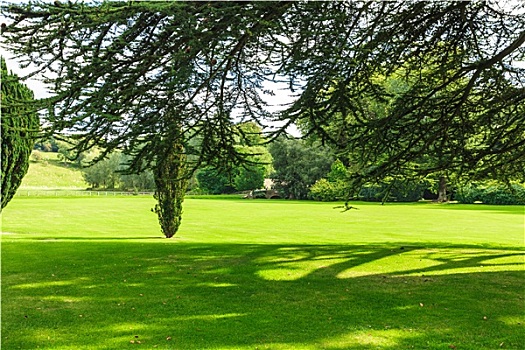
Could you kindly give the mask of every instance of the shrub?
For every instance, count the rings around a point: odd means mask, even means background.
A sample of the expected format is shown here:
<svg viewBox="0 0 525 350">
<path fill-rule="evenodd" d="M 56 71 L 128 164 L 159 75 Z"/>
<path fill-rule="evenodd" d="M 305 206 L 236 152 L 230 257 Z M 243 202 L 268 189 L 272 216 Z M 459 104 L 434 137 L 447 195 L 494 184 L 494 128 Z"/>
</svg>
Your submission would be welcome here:
<svg viewBox="0 0 525 350">
<path fill-rule="evenodd" d="M 460 202 L 467 204 L 477 202 L 483 202 L 484 204 L 501 205 L 525 205 L 525 186 L 517 183 L 511 185 L 510 188 L 505 184 L 494 182 L 486 182 L 488 183 L 474 184 L 469 184 L 458 188 L 456 193 L 454 199 Z"/>
<path fill-rule="evenodd" d="M 31 154 L 31 159 L 33 162 L 37 162 L 37 163 L 42 161 L 43 159 L 42 153 L 41 152 L 37 150 L 33 150 Z"/>
<path fill-rule="evenodd" d="M 315 200 L 320 201 L 328 201 L 345 200 L 345 186 L 344 182 L 340 181 L 331 182 L 324 178 L 319 180 L 315 184 L 311 186 L 310 191 L 310 197 Z"/>
</svg>

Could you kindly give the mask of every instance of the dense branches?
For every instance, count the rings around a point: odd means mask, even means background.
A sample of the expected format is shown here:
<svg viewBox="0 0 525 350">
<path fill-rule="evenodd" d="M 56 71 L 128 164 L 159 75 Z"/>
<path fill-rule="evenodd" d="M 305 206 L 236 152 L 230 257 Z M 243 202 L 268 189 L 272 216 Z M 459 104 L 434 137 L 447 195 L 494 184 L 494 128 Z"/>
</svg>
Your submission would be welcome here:
<svg viewBox="0 0 525 350">
<path fill-rule="evenodd" d="M 38 117 L 32 108 L 33 100 L 33 92 L 25 85 L 21 83 L 16 75 L 8 72 L 6 64 L 3 58 L 0 58 L 1 96 L 1 146 L 2 150 L 1 157 L 1 210 L 6 206 L 15 194 L 22 181 L 28 169 L 29 163 L 29 159 L 39 127 L 39 122 Z"/>
<path fill-rule="evenodd" d="M 186 151 L 198 154 L 197 162 L 235 162 L 239 157 L 233 146 L 232 114 L 234 109 L 245 112 L 245 118 L 257 118 L 261 116 L 264 103 L 254 91 L 261 83 L 256 71 L 260 63 L 258 59 L 252 60 L 258 45 L 257 37 L 271 24 L 272 19 L 281 15 L 286 4 L 275 5 L 270 3 L 240 4 L 169 2 L 108 2 L 97 7 L 84 4 L 40 4 L 32 6 L 8 7 L 16 21 L 10 26 L 10 48 L 20 54 L 20 60 L 37 64 L 42 72 L 46 72 L 57 96 L 52 99 L 53 111 L 49 116 L 50 130 L 64 130 L 75 135 L 80 141 L 77 148 L 80 152 L 98 144 L 109 151 L 123 146 L 129 154 L 141 149 L 132 165 L 137 169 L 155 162 L 154 151 L 160 139 L 159 132 L 163 127 L 168 108 L 183 128 L 183 139 L 187 140 L 198 135 L 203 138 L 203 149 Z"/>
<path fill-rule="evenodd" d="M 461 175 L 505 178 L 522 174 L 525 160 L 525 71 L 513 63 L 525 60 L 525 5 L 516 2 L 513 8 L 499 8 L 496 2 L 483 1 L 315 2 L 119 2 L 111 1 L 98 4 L 69 2 L 5 5 L 2 10 L 10 22 L 5 28 L 5 44 L 22 62 L 36 66 L 35 74 L 44 74 L 56 95 L 47 101 L 50 107 L 46 120 L 49 131 L 70 133 L 76 138 L 78 152 L 100 145 L 108 152 L 119 147 L 132 156 L 131 171 L 154 166 L 168 143 L 183 145 L 188 171 L 204 163 L 225 168 L 246 158 L 235 146 L 236 139 L 243 136 L 233 124 L 250 120 L 271 130 L 279 121 L 274 137 L 294 122 L 301 124 L 306 134 L 315 134 L 344 153 L 353 152 L 355 185 L 390 175 L 415 176 L 452 169 Z M 271 82 L 286 83 L 294 97 L 281 111 L 271 113 L 265 101 Z M 385 87 L 385 82 L 394 80 L 406 88 L 394 90 Z M 435 159 L 422 167 L 419 160 L 429 154 Z M 370 107 L 371 103 L 382 107 L 381 111 Z M 178 125 L 175 133 L 169 125 Z"/>
<path fill-rule="evenodd" d="M 317 5 L 337 8 L 346 15 L 335 16 L 325 9 L 312 16 L 312 27 L 325 29 L 310 31 L 301 28 L 291 37 L 293 52 L 285 66 L 290 75 L 304 80 L 302 93 L 287 117 L 302 121 L 303 130 L 314 133 L 340 150 L 343 156 L 352 155 L 354 187 L 356 191 L 363 182 L 378 180 L 388 175 L 419 176 L 451 169 L 466 177 L 523 178 L 525 155 L 525 104 L 524 69 L 513 66 L 513 62 L 525 60 L 525 21 L 523 15 L 497 12 L 488 2 L 402 2 L 364 3 L 358 2 L 344 7 L 339 3 Z M 396 80 L 404 89 L 387 89 L 385 81 Z M 430 154 L 435 161 L 422 164 L 421 159 Z M 335 33 L 328 44 L 328 35 L 322 31 L 331 29 Z M 299 18 L 294 18 L 289 23 L 290 28 Z"/>
</svg>

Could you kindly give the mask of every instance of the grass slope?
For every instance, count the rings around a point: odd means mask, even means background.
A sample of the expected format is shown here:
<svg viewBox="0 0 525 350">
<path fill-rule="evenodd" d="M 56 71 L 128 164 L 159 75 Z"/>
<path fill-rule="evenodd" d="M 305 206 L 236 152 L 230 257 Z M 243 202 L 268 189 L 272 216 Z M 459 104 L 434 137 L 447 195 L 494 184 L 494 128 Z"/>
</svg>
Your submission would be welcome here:
<svg viewBox="0 0 525 350">
<path fill-rule="evenodd" d="M 86 189 L 88 186 L 83 179 L 81 170 L 69 164 L 65 164 L 58 160 L 57 153 L 47 152 L 40 152 L 42 159 L 37 162 L 32 160 L 31 159 L 28 171 L 21 184 L 20 190 L 45 189 L 51 190 L 62 189 Z"/>
<path fill-rule="evenodd" d="M 524 349 L 524 207 L 411 204 L 357 204 L 358 210 L 341 213 L 328 203 L 244 200 L 187 199 L 181 232 L 173 240 L 161 239 L 154 214 L 149 211 L 155 201 L 145 197 L 108 198 L 16 198 L 3 212 L 2 269 L 2 347 L 8 349 L 333 349 Z"/>
</svg>

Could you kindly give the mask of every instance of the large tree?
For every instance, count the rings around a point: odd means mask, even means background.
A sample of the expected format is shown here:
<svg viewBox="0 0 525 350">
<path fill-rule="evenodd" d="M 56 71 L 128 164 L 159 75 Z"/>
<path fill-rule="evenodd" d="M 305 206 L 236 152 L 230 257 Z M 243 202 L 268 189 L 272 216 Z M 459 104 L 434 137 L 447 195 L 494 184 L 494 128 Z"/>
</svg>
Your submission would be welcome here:
<svg viewBox="0 0 525 350">
<path fill-rule="evenodd" d="M 39 120 L 37 115 L 34 110 L 33 92 L 24 84 L 20 82 L 18 76 L 8 71 L 5 60 L 0 57 L 1 97 L 1 152 L 1 207 L 0 211 L 6 206 L 15 194 L 22 181 L 29 167 L 29 158 L 35 142 L 39 127 Z"/>
<path fill-rule="evenodd" d="M 255 90 L 259 86 L 257 40 L 252 39 L 271 26 L 272 21 L 282 15 L 288 4 L 257 3 L 147 2 L 59 3 L 42 3 L 4 6 L 4 13 L 13 20 L 6 30 L 7 47 L 17 54 L 22 62 L 34 64 L 56 95 L 47 101 L 50 107 L 46 120 L 50 132 L 68 134 L 75 139 L 75 149 L 78 153 L 97 146 L 104 150 L 97 161 L 119 147 L 130 156 L 130 173 L 152 167 L 155 178 L 158 203 L 155 208 L 165 235 L 170 238 L 178 230 L 187 180 L 195 168 L 207 164 L 224 169 L 241 162 L 246 155 L 236 149 L 237 139 L 244 136 L 234 127 L 233 114 L 237 120 L 259 119 L 264 103 Z M 199 148 L 191 147 L 195 138 L 199 139 Z"/>
<path fill-rule="evenodd" d="M 287 65 L 296 76 L 306 79 L 303 91 L 290 113 L 296 119 L 302 119 L 309 129 L 341 152 L 352 156 L 353 176 L 350 184 L 356 194 L 362 184 L 368 181 L 379 181 L 391 175 L 414 177 L 452 172 L 459 177 L 508 179 L 513 177 L 523 180 L 525 161 L 525 70 L 514 63 L 525 60 L 525 3 L 516 3 L 514 8 L 498 8 L 497 2 L 478 1 L 472 2 L 448 1 L 444 2 L 411 2 L 353 3 L 349 6 L 354 16 L 331 16 L 320 10 L 307 25 L 317 29 L 307 32 L 306 28 L 298 28 L 294 43 L 303 43 L 295 46 Z M 386 88 L 384 82 L 393 78 L 405 87 L 394 92 Z M 299 20 L 290 18 L 290 27 Z"/>
<path fill-rule="evenodd" d="M 21 61 L 36 67 L 35 73 L 47 75 L 47 81 L 55 92 L 47 120 L 51 130 L 72 132 L 78 140 L 78 152 L 98 145 L 110 151 L 118 147 L 132 155 L 131 169 L 163 167 L 170 151 L 184 169 L 156 170 L 176 182 L 204 162 L 223 168 L 242 160 L 243 154 L 236 149 L 234 121 L 253 120 L 262 125 L 281 120 L 279 132 L 295 121 L 306 119 L 311 130 L 326 139 L 334 138 L 323 127 L 341 116 L 353 115 L 354 123 L 343 123 L 340 132 L 347 145 L 362 152 L 362 160 L 353 180 L 356 184 L 410 167 L 413 171 L 438 172 L 451 167 L 464 174 L 502 177 L 522 171 L 525 157 L 524 70 L 513 65 L 514 60 L 524 60 L 525 27 L 524 4 L 516 2 L 513 9 L 499 8 L 497 2 L 482 1 L 314 2 L 159 2 L 140 1 L 89 3 L 36 1 L 28 4 L 3 5 L 3 12 L 10 22 L 5 28 L 5 44 Z M 366 112 L 365 101 L 387 99 L 390 95 L 377 81 L 377 76 L 389 77 L 403 66 L 409 76 L 416 76 L 427 65 L 441 67 L 421 76 L 397 100 L 384 118 L 376 118 Z M 264 95 L 275 81 L 285 82 L 294 96 L 290 105 L 272 115 L 266 107 Z M 448 150 L 433 167 L 419 170 L 412 166 L 413 160 L 438 149 Z M 200 148 L 189 147 L 192 137 L 201 137 Z M 183 183 L 169 187 L 183 189 Z"/>
<path fill-rule="evenodd" d="M 269 149 L 273 159 L 274 173 L 270 175 L 275 184 L 276 188 L 280 193 L 284 197 L 292 199 L 304 199 L 308 198 L 310 187 L 318 180 L 327 175 L 334 160 L 330 150 L 317 144 L 312 145 L 302 140 L 279 138 L 271 144 Z"/>
</svg>

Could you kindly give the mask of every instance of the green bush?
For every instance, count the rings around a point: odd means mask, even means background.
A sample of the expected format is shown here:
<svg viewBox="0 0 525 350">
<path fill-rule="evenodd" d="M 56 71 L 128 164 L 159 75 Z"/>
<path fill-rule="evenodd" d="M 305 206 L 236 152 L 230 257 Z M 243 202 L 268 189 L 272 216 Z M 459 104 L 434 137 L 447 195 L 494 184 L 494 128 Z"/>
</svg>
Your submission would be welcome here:
<svg viewBox="0 0 525 350">
<path fill-rule="evenodd" d="M 347 189 L 346 181 L 348 177 L 348 170 L 340 160 L 337 160 L 332 163 L 330 172 L 328 173 L 326 178 L 323 178 L 315 182 L 309 189 L 309 198 L 319 201 L 328 201 L 347 200 L 346 187 Z"/>
<path fill-rule="evenodd" d="M 320 201 L 328 201 L 345 200 L 345 186 L 344 182 L 340 181 L 331 182 L 324 178 L 319 180 L 315 184 L 311 186 L 310 191 L 310 197 L 315 200 Z"/>
<path fill-rule="evenodd" d="M 490 182 L 491 183 L 473 184 L 469 184 L 458 188 L 455 194 L 454 199 L 460 202 L 468 204 L 476 202 L 483 202 L 484 204 L 501 205 L 525 205 L 525 186 L 520 184 L 512 184 L 510 188 L 506 184 Z"/>
</svg>

